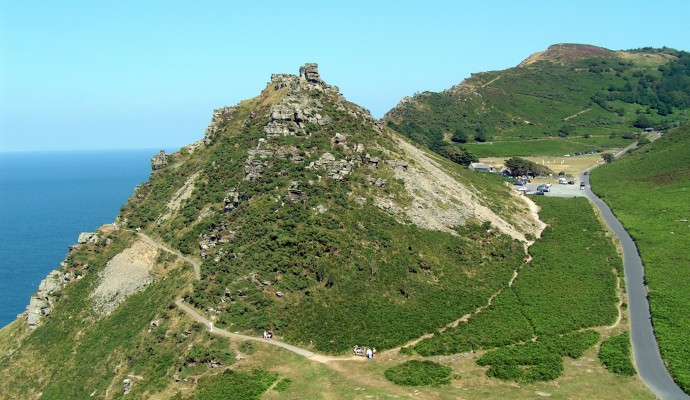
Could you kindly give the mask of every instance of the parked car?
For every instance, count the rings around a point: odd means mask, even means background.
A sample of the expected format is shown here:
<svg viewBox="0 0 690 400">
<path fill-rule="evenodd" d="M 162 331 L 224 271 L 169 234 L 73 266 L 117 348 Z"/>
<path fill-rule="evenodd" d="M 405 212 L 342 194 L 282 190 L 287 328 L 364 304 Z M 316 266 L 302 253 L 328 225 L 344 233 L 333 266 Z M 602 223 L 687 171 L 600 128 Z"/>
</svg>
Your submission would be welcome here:
<svg viewBox="0 0 690 400">
<path fill-rule="evenodd" d="M 542 184 L 538 186 L 537 189 L 538 192 L 549 192 L 550 190 L 549 186 L 545 184 Z"/>
<path fill-rule="evenodd" d="M 568 181 L 568 185 L 574 185 L 575 183 L 575 182 L 571 180 L 572 181 Z"/>
<path fill-rule="evenodd" d="M 588 172 L 586 171 L 582 174 L 586 176 L 587 174 L 588 176 Z"/>
<path fill-rule="evenodd" d="M 580 190 L 584 190 L 585 188 L 585 182 L 581 182 L 580 185 Z"/>
</svg>

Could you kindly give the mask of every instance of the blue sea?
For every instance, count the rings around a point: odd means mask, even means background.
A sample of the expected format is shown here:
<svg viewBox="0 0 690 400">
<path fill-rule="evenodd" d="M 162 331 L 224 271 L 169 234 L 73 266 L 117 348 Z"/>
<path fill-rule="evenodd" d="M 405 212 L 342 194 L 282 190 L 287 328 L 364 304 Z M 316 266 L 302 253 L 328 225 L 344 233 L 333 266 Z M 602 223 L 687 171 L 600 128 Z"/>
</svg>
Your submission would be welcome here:
<svg viewBox="0 0 690 400">
<path fill-rule="evenodd" d="M 113 222 L 121 207 L 133 192 L 135 186 L 147 180 L 151 171 L 150 158 L 157 150 L 139 150 L 64 152 L 0 153 L 0 328 L 14 320 L 25 308 L 40 282 L 49 272 L 59 267 L 68 250 L 68 245 L 75 243 L 80 232 L 93 231 L 104 224 Z"/>
</svg>

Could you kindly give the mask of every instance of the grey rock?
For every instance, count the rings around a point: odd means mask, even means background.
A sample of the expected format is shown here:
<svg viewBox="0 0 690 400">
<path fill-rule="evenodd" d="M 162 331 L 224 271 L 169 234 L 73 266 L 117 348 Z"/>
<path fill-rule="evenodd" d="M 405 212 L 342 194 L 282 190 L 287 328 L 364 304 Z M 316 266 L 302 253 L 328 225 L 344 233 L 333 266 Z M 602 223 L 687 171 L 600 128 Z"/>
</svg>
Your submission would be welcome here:
<svg viewBox="0 0 690 400">
<path fill-rule="evenodd" d="M 168 163 L 168 157 L 165 152 L 165 150 L 160 150 L 160 152 L 152 157 L 151 160 L 151 167 L 153 171 L 164 168 Z"/>
<path fill-rule="evenodd" d="M 133 380 L 129 378 L 125 378 L 122 382 L 123 391 L 123 395 L 127 395 L 131 390 L 133 386 Z"/>
<path fill-rule="evenodd" d="M 77 239 L 78 244 L 85 244 L 87 243 L 94 244 L 98 242 L 98 235 L 97 233 L 89 232 L 82 232 L 78 237 L 78 241 Z"/>
</svg>

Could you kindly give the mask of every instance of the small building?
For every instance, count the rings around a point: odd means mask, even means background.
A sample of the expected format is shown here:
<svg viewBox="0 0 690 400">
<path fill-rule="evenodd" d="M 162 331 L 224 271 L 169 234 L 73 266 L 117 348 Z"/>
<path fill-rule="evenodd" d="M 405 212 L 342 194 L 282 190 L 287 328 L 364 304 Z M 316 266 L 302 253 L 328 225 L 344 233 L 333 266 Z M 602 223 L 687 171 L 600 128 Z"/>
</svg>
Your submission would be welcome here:
<svg viewBox="0 0 690 400">
<path fill-rule="evenodd" d="M 480 172 L 487 172 L 494 173 L 496 172 L 496 168 L 492 165 L 487 164 L 483 163 L 470 163 L 469 167 L 468 168 L 475 171 Z"/>
</svg>

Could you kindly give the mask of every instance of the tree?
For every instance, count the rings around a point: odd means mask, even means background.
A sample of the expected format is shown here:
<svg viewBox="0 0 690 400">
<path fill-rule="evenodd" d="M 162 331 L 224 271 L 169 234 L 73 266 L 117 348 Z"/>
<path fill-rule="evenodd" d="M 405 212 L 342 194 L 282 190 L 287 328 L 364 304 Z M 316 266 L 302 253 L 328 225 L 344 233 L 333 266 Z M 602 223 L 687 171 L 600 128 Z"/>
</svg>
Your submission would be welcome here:
<svg viewBox="0 0 690 400">
<path fill-rule="evenodd" d="M 463 147 L 459 146 L 445 146 L 439 150 L 439 154 L 448 159 L 458 164 L 466 166 L 473 162 L 478 162 L 479 160 L 474 154 L 467 150 Z"/>
<path fill-rule="evenodd" d="M 526 175 L 535 176 L 546 175 L 553 172 L 547 167 L 537 164 L 528 160 L 518 157 L 514 157 L 505 161 L 504 166 L 510 170 L 513 176 L 517 176 Z"/>
<path fill-rule="evenodd" d="M 602 156 L 603 160 L 607 163 L 612 163 L 615 159 L 614 155 L 611 153 L 604 153 Z"/>
<path fill-rule="evenodd" d="M 478 142 L 485 142 L 488 140 L 488 136 L 482 131 L 483 132 L 477 132 L 474 136 L 474 140 Z"/>
<path fill-rule="evenodd" d="M 653 126 L 653 123 L 647 115 L 641 115 L 634 121 L 633 126 L 642 129 L 648 128 Z"/>
<path fill-rule="evenodd" d="M 465 143 L 469 140 L 467 134 L 458 129 L 453 134 L 451 140 L 454 142 L 461 143 Z"/>
</svg>

